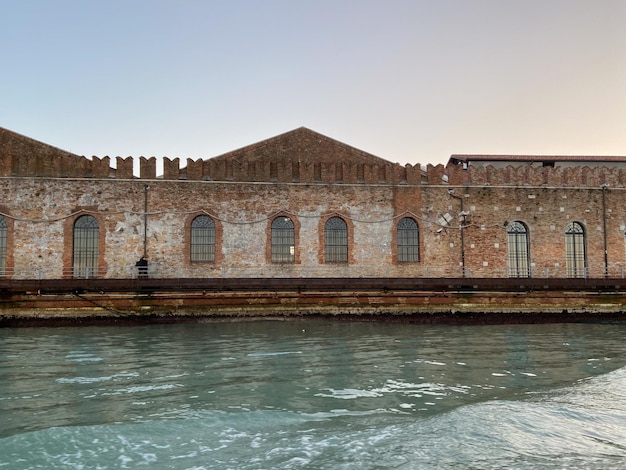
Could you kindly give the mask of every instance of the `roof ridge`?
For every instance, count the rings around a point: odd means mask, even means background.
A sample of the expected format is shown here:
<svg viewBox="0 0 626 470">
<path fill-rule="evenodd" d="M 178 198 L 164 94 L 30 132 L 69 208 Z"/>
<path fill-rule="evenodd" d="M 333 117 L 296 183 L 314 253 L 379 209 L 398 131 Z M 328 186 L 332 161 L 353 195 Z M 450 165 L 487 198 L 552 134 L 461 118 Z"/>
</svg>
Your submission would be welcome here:
<svg viewBox="0 0 626 470">
<path fill-rule="evenodd" d="M 210 158 L 207 160 L 220 159 L 225 159 L 230 160 L 239 155 L 268 146 L 288 136 L 301 132 L 306 133 L 318 139 L 323 140 L 331 145 L 346 148 L 357 155 L 361 155 L 370 159 L 375 159 L 380 161 L 380 163 L 386 163 L 393 164 L 393 162 L 350 145 L 338 140 L 332 138 L 304 126 L 299 127 L 277 135 L 239 148 Z"/>
</svg>

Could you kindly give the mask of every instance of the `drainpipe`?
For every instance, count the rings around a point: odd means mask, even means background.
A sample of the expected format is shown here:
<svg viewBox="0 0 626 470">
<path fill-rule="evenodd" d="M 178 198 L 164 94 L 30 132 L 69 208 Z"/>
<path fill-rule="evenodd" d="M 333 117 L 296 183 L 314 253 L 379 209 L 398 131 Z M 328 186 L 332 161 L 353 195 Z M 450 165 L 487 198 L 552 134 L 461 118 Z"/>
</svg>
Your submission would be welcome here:
<svg viewBox="0 0 626 470">
<path fill-rule="evenodd" d="M 608 185 L 606 184 L 601 185 L 602 191 L 602 206 L 603 228 L 603 233 L 604 255 L 604 278 L 608 278 L 608 258 L 607 237 L 607 233 L 606 200 L 606 193 L 608 189 Z"/>
<path fill-rule="evenodd" d="M 448 192 L 451 197 L 460 200 L 460 223 L 459 230 L 460 228 L 461 248 L 461 257 L 462 277 L 466 277 L 465 254 L 465 246 L 464 233 L 465 221 L 464 204 L 464 200 L 463 196 L 454 195 L 454 189 L 449 189 Z"/>
<path fill-rule="evenodd" d="M 149 186 L 144 184 L 144 223 L 143 246 L 143 257 L 145 258 L 147 255 L 147 235 L 148 213 L 148 194 Z"/>
</svg>

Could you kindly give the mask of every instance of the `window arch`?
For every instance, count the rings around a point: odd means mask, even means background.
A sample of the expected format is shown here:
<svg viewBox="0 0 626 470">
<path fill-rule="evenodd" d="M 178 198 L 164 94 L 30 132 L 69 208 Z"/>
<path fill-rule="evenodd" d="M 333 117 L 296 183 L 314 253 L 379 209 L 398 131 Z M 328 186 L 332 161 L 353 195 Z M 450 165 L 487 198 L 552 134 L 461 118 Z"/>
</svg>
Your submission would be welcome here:
<svg viewBox="0 0 626 470">
<path fill-rule="evenodd" d="M 274 263 L 295 263 L 295 229 L 293 221 L 289 217 L 279 216 L 272 221 L 271 228 L 271 261 Z"/>
<path fill-rule="evenodd" d="M 523 223 L 518 221 L 513 221 L 507 227 L 507 245 L 508 249 L 507 270 L 508 277 L 530 277 L 530 270 L 529 235 L 527 226 Z"/>
<path fill-rule="evenodd" d="M 404 217 L 397 223 L 397 252 L 398 262 L 402 263 L 419 262 L 419 230 L 417 222 L 412 218 L 408 217 Z"/>
<path fill-rule="evenodd" d="M 73 249 L 72 272 L 74 278 L 92 278 L 97 276 L 98 272 L 99 246 L 99 227 L 96 218 L 90 215 L 84 215 L 77 218 L 74 223 L 73 232 Z"/>
<path fill-rule="evenodd" d="M 342 218 L 334 216 L 327 220 L 325 224 L 324 231 L 325 263 L 348 263 L 348 230 L 346 222 Z"/>
<path fill-rule="evenodd" d="M 7 249 L 8 229 L 8 225 L 4 217 L 0 215 L 0 277 L 4 277 L 6 275 L 7 265 Z"/>
<path fill-rule="evenodd" d="M 215 262 L 215 244 L 216 236 L 215 223 L 212 218 L 206 215 L 200 215 L 192 219 L 190 233 L 190 262 Z"/>
<path fill-rule="evenodd" d="M 586 246 L 586 235 L 583 225 L 578 222 L 572 222 L 567 225 L 565 233 L 566 264 L 568 277 L 586 277 L 587 273 Z"/>
</svg>

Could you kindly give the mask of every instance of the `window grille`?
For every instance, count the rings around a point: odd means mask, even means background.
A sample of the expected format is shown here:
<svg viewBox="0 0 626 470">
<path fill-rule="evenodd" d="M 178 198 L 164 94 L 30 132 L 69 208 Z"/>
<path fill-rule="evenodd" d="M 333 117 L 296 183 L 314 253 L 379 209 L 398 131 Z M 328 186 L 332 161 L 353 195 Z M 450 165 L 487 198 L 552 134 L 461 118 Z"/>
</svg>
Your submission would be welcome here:
<svg viewBox="0 0 626 470">
<path fill-rule="evenodd" d="M 508 261 L 507 265 L 508 277 L 530 277 L 529 236 L 527 226 L 518 220 L 509 224 L 507 228 Z"/>
<path fill-rule="evenodd" d="M 6 274 L 7 244 L 7 238 L 8 226 L 6 221 L 4 217 L 0 216 L 0 277 L 4 277 Z"/>
<path fill-rule="evenodd" d="M 419 262 L 419 231 L 417 222 L 414 219 L 407 217 L 400 219 L 397 225 L 397 246 L 398 262 L 402 263 Z"/>
<path fill-rule="evenodd" d="M 324 231 L 325 241 L 325 262 L 330 263 L 348 263 L 348 234 L 347 225 L 345 221 L 339 217 L 332 217 L 326 222 Z"/>
<path fill-rule="evenodd" d="M 194 218 L 191 224 L 190 258 L 191 262 L 215 262 L 215 224 L 211 217 L 205 215 L 201 215 Z"/>
<path fill-rule="evenodd" d="M 587 273 L 585 232 L 583 226 L 577 222 L 572 222 L 567 225 L 565 233 L 566 263 L 568 277 L 586 277 Z"/>
<path fill-rule="evenodd" d="M 294 225 L 291 219 L 282 216 L 274 219 L 271 226 L 271 261 L 274 263 L 293 263 L 295 260 L 295 234 Z"/>
<path fill-rule="evenodd" d="M 73 278 L 93 278 L 97 276 L 98 272 L 99 244 L 99 230 L 98 223 L 95 217 L 89 215 L 85 215 L 78 218 L 74 223 L 73 242 Z"/>
</svg>

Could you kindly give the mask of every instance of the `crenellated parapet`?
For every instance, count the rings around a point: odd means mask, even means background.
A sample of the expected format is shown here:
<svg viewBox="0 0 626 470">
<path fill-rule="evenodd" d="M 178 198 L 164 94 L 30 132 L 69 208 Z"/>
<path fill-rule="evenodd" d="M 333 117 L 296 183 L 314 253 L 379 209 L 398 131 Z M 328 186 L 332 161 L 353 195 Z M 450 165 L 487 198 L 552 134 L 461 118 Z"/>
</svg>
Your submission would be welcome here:
<svg viewBox="0 0 626 470">
<path fill-rule="evenodd" d="M 69 154 L 67 155 L 41 156 L 42 155 L 29 155 L 25 157 L 15 158 L 11 156 L 0 156 L 0 176 L 5 177 L 36 177 L 59 178 L 106 178 L 115 177 L 117 171 L 110 166 L 110 157 L 88 159 Z M 130 177 L 132 177 L 132 160 L 131 163 Z"/>
<path fill-rule="evenodd" d="M 435 166 L 428 163 L 426 173 L 426 182 L 429 184 L 441 184 L 446 181 L 446 171 L 444 166 L 440 164 Z"/>
<path fill-rule="evenodd" d="M 523 164 L 518 166 L 509 165 L 503 168 L 497 168 L 493 166 L 471 166 L 467 169 L 463 169 L 458 165 L 449 165 L 447 169 L 450 184 L 508 186 L 589 187 L 598 187 L 605 185 L 612 187 L 626 187 L 626 168 L 605 166 L 535 167 Z"/>
<path fill-rule="evenodd" d="M 422 184 L 427 173 L 418 165 L 403 165 L 387 163 L 380 164 L 364 163 L 284 161 L 242 161 L 221 159 L 197 160 L 187 159 L 186 166 L 181 168 L 179 159 L 163 158 L 163 180 L 188 180 L 254 182 L 298 183 L 313 184 L 317 183 L 328 184 Z M 150 161 L 143 159 L 141 163 L 140 177 L 154 173 Z M 443 176 L 443 165 L 439 171 Z"/>
<path fill-rule="evenodd" d="M 181 159 L 164 157 L 162 161 L 163 169 L 162 173 L 158 174 L 156 157 L 139 157 L 138 161 L 132 157 L 115 157 L 115 167 L 111 167 L 111 158 L 107 156 L 102 158 L 96 157 L 89 158 L 63 153 L 53 155 L 36 153 L 30 153 L 16 158 L 11 155 L 0 155 L 0 177 L 86 178 L 110 179 L 153 179 L 176 180 L 295 183 L 316 184 L 406 184 L 417 185 L 426 183 L 428 172 L 419 165 L 403 165 L 388 163 L 322 162 L 288 161 L 243 161 L 220 159 L 196 160 L 186 158 L 185 165 L 181 167 Z M 435 170 L 437 177 L 430 178 L 439 185 L 445 169 L 440 164 Z M 134 173 L 138 166 L 139 174 Z"/>
<path fill-rule="evenodd" d="M 488 166 L 470 166 L 464 169 L 461 165 L 403 165 L 382 161 L 373 163 L 308 161 L 296 160 L 291 161 L 216 159 L 185 159 L 163 157 L 162 162 L 162 174 L 158 173 L 158 160 L 154 157 L 139 157 L 138 161 L 132 157 L 115 157 L 115 167 L 111 167 L 111 157 L 95 157 L 89 158 L 61 152 L 51 154 L 44 152 L 16 156 L 12 155 L 0 155 L 0 177 L 90 178 L 105 179 L 146 179 L 278 183 L 331 184 L 350 184 L 435 185 L 446 184 L 458 186 L 463 185 L 582 187 L 597 187 L 605 184 L 611 187 L 626 187 L 626 168 L 603 166 L 536 167 L 522 164 L 503 167 Z M 134 173 L 138 166 L 139 174 Z"/>
<path fill-rule="evenodd" d="M 162 158 L 162 173 L 158 169 L 159 160 L 154 157 L 115 157 L 114 168 L 109 156 L 87 158 L 54 147 L 0 127 L 0 177 L 131 179 L 149 179 L 198 181 L 321 184 L 456 185 L 474 185 L 553 187 L 626 187 L 626 157 L 598 157 L 458 156 L 454 156 L 447 165 L 400 165 L 375 156 L 305 128 L 299 128 L 286 133 L 210 159 L 198 159 Z M 498 162 L 497 166 L 491 165 L 492 160 Z"/>
</svg>

